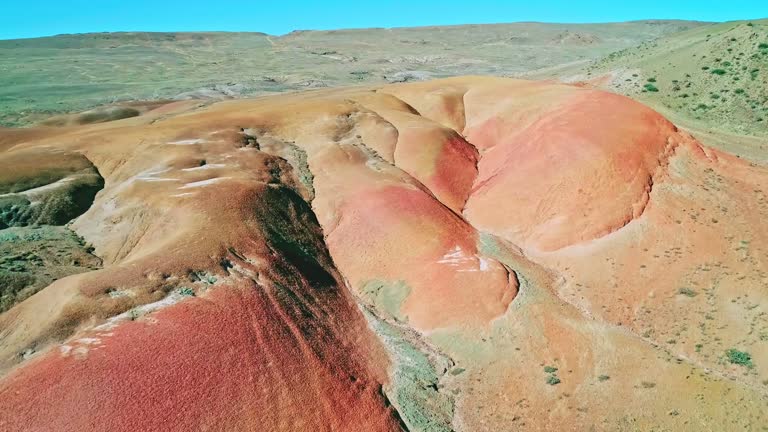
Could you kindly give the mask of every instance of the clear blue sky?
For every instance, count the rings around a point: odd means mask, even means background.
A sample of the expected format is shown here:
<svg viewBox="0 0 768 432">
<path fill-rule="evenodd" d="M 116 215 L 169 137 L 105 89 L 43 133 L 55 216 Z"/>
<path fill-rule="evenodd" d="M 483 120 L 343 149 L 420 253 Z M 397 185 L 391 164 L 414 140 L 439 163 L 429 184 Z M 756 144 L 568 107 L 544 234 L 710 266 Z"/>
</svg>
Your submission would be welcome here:
<svg viewBox="0 0 768 432">
<path fill-rule="evenodd" d="M 768 0 L 614 0 L 608 1 L 586 0 L 529 0 L 525 1 L 481 0 L 414 0 L 402 1 L 350 0 L 344 1 L 180 0 L 0 0 L 0 39 L 33 37 L 66 33 L 113 31 L 257 31 L 278 35 L 297 29 L 327 29 L 373 27 L 389 27 L 525 21 L 564 22 L 606 22 L 656 18 L 719 21 L 768 17 Z"/>
</svg>

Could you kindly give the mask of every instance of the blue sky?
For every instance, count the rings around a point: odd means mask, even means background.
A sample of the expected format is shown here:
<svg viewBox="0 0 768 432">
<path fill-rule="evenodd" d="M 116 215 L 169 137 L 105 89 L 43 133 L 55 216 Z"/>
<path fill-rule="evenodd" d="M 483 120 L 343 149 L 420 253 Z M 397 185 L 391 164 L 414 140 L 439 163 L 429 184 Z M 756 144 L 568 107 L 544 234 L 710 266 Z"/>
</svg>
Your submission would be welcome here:
<svg viewBox="0 0 768 432">
<path fill-rule="evenodd" d="M 630 1 L 560 0 L 556 1 L 538 0 L 516 1 L 489 0 L 435 1 L 431 0 L 387 1 L 356 0 L 338 1 L 181 0 L 0 0 L 0 39 L 32 37 L 66 33 L 113 31 L 259 31 L 272 34 L 283 34 L 296 29 L 321 29 L 439 25 L 525 21 L 562 22 L 604 22 L 656 18 L 670 18 L 715 21 L 768 18 L 768 0 L 638 0 Z"/>
</svg>

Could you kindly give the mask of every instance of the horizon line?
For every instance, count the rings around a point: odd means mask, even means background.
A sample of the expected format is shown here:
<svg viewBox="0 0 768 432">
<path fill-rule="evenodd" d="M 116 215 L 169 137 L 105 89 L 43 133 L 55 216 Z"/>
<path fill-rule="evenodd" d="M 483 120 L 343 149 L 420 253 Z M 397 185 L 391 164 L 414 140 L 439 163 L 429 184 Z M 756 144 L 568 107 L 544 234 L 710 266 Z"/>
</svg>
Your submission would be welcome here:
<svg viewBox="0 0 768 432">
<path fill-rule="evenodd" d="M 415 26 L 401 26 L 383 27 L 379 26 L 369 27 L 356 27 L 334 28 L 297 29 L 281 34 L 272 34 L 255 30 L 133 30 L 126 30 L 83 32 L 61 33 L 19 38 L 7 38 L 0 35 L 0 41 L 27 40 L 50 38 L 68 36 L 75 36 L 109 34 L 162 34 L 229 33 L 240 33 L 259 34 L 267 36 L 280 37 L 299 32 L 359 31 L 366 30 L 388 30 L 411 29 L 421 29 L 441 27 L 488 26 L 524 24 L 569 25 L 604 25 L 634 23 L 672 21 L 706 24 L 719 24 L 744 21 L 760 21 L 768 18 L 743 19 L 719 21 L 707 21 L 676 18 L 652 18 L 617 21 L 589 22 L 566 22 L 544 21 L 518 21 L 486 23 L 438 24 L 430 24 Z"/>
</svg>

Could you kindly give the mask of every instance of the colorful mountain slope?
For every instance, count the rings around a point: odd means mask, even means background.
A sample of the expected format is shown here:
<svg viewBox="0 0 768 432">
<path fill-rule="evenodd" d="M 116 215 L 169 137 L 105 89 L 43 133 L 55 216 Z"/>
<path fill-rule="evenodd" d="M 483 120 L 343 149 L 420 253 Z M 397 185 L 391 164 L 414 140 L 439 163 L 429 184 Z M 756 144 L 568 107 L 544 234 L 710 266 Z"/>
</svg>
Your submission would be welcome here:
<svg viewBox="0 0 768 432">
<path fill-rule="evenodd" d="M 136 117 L 98 124 L 37 129 L 0 138 L 9 143 L 2 160 L 26 151 L 46 157 L 52 149 L 80 154 L 97 168 L 105 183 L 90 208 L 70 226 L 93 245 L 105 268 L 61 279 L 0 315 L 0 405 L 6 407 L 0 428 L 15 430 L 349 430 L 470 431 L 525 430 L 757 430 L 767 422 L 768 332 L 765 256 L 768 170 L 706 148 L 649 108 L 620 96 L 579 87 L 495 78 L 466 77 L 420 83 L 318 91 L 216 103 L 189 101 L 164 105 Z"/>
</svg>

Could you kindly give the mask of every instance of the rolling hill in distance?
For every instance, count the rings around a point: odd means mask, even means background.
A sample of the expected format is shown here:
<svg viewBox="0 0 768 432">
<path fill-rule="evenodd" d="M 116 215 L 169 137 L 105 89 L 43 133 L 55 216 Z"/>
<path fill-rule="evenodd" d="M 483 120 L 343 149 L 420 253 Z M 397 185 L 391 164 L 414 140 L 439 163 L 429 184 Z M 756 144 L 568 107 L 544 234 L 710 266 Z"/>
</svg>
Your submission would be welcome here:
<svg viewBox="0 0 768 432">
<path fill-rule="evenodd" d="M 678 31 L 698 27 L 703 23 L 679 21 L 650 21 L 609 24 L 550 24 L 528 23 L 411 28 L 323 31 L 296 31 L 283 36 L 271 36 L 259 33 L 130 33 L 67 35 L 34 39 L 0 41 L 0 125 L 24 125 L 54 113 L 82 110 L 113 101 L 195 97 L 249 96 L 343 85 L 401 82 L 470 74 L 510 76 L 554 65 L 583 64 L 622 49 Z"/>
</svg>

